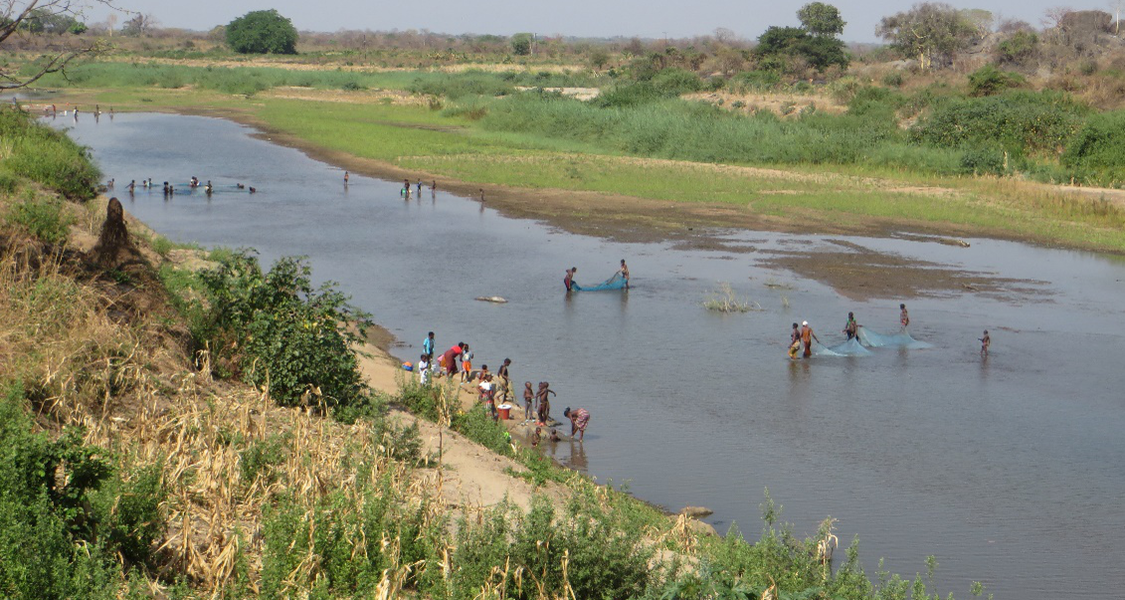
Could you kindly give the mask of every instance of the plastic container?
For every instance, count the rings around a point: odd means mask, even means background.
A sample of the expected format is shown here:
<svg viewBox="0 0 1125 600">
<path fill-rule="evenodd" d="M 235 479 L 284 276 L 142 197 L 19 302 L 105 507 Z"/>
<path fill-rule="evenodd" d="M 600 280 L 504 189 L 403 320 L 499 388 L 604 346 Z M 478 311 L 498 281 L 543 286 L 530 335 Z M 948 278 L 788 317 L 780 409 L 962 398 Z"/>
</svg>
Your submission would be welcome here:
<svg viewBox="0 0 1125 600">
<path fill-rule="evenodd" d="M 499 418 L 506 420 L 510 419 L 510 412 L 513 407 L 511 404 L 504 403 L 497 406 L 497 409 L 499 414 Z"/>
</svg>

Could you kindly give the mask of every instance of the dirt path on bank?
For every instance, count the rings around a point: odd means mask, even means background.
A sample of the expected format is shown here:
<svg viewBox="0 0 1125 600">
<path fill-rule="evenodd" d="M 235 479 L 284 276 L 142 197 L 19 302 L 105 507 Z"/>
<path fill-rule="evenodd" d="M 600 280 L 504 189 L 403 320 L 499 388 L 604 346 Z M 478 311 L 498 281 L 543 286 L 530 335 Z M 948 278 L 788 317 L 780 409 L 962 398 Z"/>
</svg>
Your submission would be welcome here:
<svg viewBox="0 0 1125 600">
<path fill-rule="evenodd" d="M 459 434 L 401 410 L 392 410 L 391 418 L 407 425 L 418 423 L 423 443 L 422 454 L 437 457 L 441 446 L 440 466 L 429 469 L 421 469 L 424 477 L 447 505 L 453 508 L 468 506 L 494 506 L 506 499 L 526 510 L 530 507 L 533 494 L 545 494 L 560 509 L 569 492 L 565 487 L 551 481 L 539 489 L 527 481 L 509 473 L 526 471 L 525 467 L 514 460 L 497 454 Z M 415 375 L 403 370 L 399 362 L 382 349 L 369 345 L 364 351 L 369 355 L 361 359 L 360 371 L 374 390 L 396 395 L 401 377 Z M 476 399 L 463 389 L 459 391 L 463 409 L 472 408 Z"/>
</svg>

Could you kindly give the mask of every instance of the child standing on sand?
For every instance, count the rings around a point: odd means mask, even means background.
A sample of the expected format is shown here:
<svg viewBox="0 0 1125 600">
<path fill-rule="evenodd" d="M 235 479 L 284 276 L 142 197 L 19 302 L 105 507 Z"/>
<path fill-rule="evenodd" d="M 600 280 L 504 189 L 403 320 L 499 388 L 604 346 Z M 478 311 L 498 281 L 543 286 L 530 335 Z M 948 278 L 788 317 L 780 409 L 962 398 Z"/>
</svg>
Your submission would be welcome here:
<svg viewBox="0 0 1125 600">
<path fill-rule="evenodd" d="M 426 354 L 422 354 L 417 365 L 417 368 L 419 372 L 420 384 L 424 386 L 430 382 L 430 375 L 431 377 L 429 358 Z"/>
<path fill-rule="evenodd" d="M 467 342 L 463 347 L 461 358 L 462 364 L 462 374 L 461 379 L 462 383 L 473 381 L 474 378 L 472 372 L 472 361 L 473 355 Z"/>
<path fill-rule="evenodd" d="M 549 395 L 557 395 L 555 392 L 549 389 L 549 382 L 540 382 L 537 396 L 538 404 L 538 421 L 544 424 L 549 423 L 550 416 L 549 412 L 550 408 Z"/>
<path fill-rule="evenodd" d="M 535 394 L 532 388 L 532 383 L 529 381 L 525 383 L 525 388 L 523 393 L 523 397 L 525 405 L 525 420 L 532 420 L 533 410 L 533 405 Z"/>
</svg>

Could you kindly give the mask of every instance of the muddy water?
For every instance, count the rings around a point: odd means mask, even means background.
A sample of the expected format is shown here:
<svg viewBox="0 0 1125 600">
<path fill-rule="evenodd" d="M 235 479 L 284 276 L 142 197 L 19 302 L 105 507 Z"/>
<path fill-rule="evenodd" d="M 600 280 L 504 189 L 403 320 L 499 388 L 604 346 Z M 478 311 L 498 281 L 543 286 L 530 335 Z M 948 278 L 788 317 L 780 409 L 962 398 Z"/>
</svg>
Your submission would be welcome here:
<svg viewBox="0 0 1125 600">
<path fill-rule="evenodd" d="M 282 255 L 309 255 L 319 278 L 333 279 L 405 343 L 394 351 L 403 359 L 417 358 L 425 331 L 435 330 L 441 350 L 462 339 L 493 369 L 510 356 L 516 381 L 550 381 L 559 395 L 552 407 L 582 406 L 594 415 L 584 444 L 562 442 L 549 449 L 559 459 L 604 481 L 627 482 L 636 496 L 672 508 L 699 503 L 715 510 L 713 523 L 723 532 L 735 521 L 752 539 L 760 530 L 759 509 L 766 487 L 800 537 L 812 534 L 827 515 L 837 518 L 843 544 L 857 537 L 870 575 L 882 556 L 887 569 L 911 578 L 935 554 L 940 591 L 966 597 L 970 581 L 981 580 L 999 598 L 1101 598 L 1125 587 L 1125 567 L 1117 554 L 1125 525 L 1125 309 L 1125 263 L 1115 258 L 979 239 L 966 249 L 919 241 L 848 239 L 862 247 L 1027 281 L 1010 293 L 984 296 L 960 290 L 910 302 L 913 335 L 934 345 L 927 350 L 881 350 L 869 357 L 787 361 L 783 349 L 790 323 L 807 319 L 824 342 L 837 342 L 848 310 L 876 332 L 897 330 L 898 298 L 855 302 L 815 282 L 759 265 L 771 251 L 841 247 L 817 236 L 730 233 L 725 251 L 682 251 L 661 244 L 625 245 L 561 233 L 531 221 L 509 220 L 476 201 L 439 193 L 403 201 L 397 183 L 355 176 L 345 190 L 340 170 L 250 136 L 252 131 L 221 120 L 157 115 L 120 115 L 112 122 L 83 118 L 72 131 L 116 184 L 126 209 L 174 241 L 258 248 L 266 264 Z M 563 269 L 577 265 L 579 283 L 595 283 L 612 275 L 620 258 L 627 258 L 634 276 L 632 291 L 562 294 Z M 123 192 L 129 179 L 186 182 L 192 175 L 215 182 L 218 192 L 161 198 L 160 190 Z M 700 305 L 719 281 L 728 281 L 739 296 L 760 304 L 762 310 L 729 316 L 707 312 Z M 982 361 L 976 340 L 985 327 L 992 332 L 993 353 Z M 473 300 L 493 294 L 510 300 L 502 306 Z M 238 181 L 261 190 L 254 196 L 232 188 Z"/>
</svg>

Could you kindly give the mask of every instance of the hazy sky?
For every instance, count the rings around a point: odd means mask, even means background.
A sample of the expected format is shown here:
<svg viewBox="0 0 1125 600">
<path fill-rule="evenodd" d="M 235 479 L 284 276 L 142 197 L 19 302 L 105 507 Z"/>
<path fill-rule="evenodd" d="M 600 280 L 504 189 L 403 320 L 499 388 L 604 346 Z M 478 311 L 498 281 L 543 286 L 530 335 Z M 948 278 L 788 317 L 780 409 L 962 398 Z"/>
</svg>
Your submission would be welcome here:
<svg viewBox="0 0 1125 600">
<path fill-rule="evenodd" d="M 454 34 L 470 33 L 507 35 L 523 31 L 549 35 L 608 37 L 616 36 L 667 37 L 679 38 L 710 34 L 718 27 L 728 28 L 741 38 L 755 39 L 770 25 L 797 25 L 796 10 L 810 0 L 764 2 L 760 0 L 559 0 L 548 2 L 532 0 L 408 0 L 392 2 L 353 0 L 118 0 L 122 7 L 155 16 L 161 26 L 206 31 L 250 11 L 274 8 L 293 21 L 298 30 L 331 32 L 343 29 L 382 31 L 415 29 Z M 888 0 L 831 0 L 847 23 L 842 39 L 855 42 L 877 41 L 874 30 L 881 17 L 910 8 L 911 2 Z M 1038 27 L 1046 9 L 1055 6 L 1113 11 L 1114 0 L 1096 0 L 1070 4 L 1065 0 L 956 0 L 949 3 L 958 8 L 980 8 L 992 11 L 994 15 L 1022 19 Z M 104 13 L 90 14 L 91 23 L 104 19 Z"/>
</svg>

